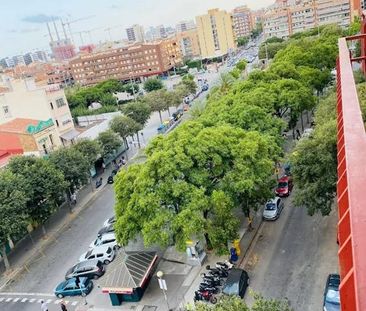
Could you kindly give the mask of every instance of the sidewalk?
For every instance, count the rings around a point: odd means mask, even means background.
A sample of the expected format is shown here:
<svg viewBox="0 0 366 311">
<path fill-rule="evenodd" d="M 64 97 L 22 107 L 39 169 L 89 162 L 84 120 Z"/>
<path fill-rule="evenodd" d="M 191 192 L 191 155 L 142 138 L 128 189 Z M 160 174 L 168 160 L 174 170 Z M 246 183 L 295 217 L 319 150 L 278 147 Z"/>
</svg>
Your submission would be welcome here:
<svg viewBox="0 0 366 311">
<path fill-rule="evenodd" d="M 18 242 L 8 256 L 11 267 L 11 271 L 7 272 L 1 259 L 0 264 L 0 292 L 11 282 L 16 279 L 19 274 L 28 269 L 29 264 L 38 258 L 43 257 L 47 246 L 54 242 L 60 234 L 79 214 L 83 210 L 88 207 L 92 203 L 107 184 L 107 179 L 114 168 L 112 164 L 106 167 L 105 171 L 92 179 L 91 183 L 87 184 L 77 192 L 77 202 L 75 206 L 72 206 L 72 210 L 70 210 L 70 204 L 67 202 L 60 206 L 59 210 L 51 216 L 49 220 L 44 224 L 47 234 L 43 236 L 42 228 L 38 227 Z M 132 147 L 118 157 L 127 156 L 130 162 L 138 153 L 138 149 Z M 95 181 L 101 177 L 103 178 L 103 185 L 97 189 L 95 189 Z"/>
</svg>

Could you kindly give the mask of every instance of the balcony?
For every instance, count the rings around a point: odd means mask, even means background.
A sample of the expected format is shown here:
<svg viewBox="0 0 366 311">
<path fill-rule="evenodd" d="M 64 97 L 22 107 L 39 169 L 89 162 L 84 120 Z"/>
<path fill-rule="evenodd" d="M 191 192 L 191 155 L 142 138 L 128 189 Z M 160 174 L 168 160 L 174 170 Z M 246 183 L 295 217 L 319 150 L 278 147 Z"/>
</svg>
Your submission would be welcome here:
<svg viewBox="0 0 366 311">
<path fill-rule="evenodd" d="M 365 206 L 366 198 L 365 190 L 366 182 L 366 135 L 353 74 L 352 62 L 357 61 L 362 62 L 363 73 L 366 73 L 366 34 L 339 39 L 339 56 L 337 62 L 337 125 L 338 129 L 337 138 L 338 179 L 337 188 L 338 213 L 339 219 L 338 223 L 339 259 L 341 282 L 340 287 L 341 307 L 342 311 L 366 311 L 366 210 Z M 351 58 L 346 41 L 361 40 L 361 57 Z M 361 33 L 365 33 L 366 25 L 364 20 Z"/>
</svg>

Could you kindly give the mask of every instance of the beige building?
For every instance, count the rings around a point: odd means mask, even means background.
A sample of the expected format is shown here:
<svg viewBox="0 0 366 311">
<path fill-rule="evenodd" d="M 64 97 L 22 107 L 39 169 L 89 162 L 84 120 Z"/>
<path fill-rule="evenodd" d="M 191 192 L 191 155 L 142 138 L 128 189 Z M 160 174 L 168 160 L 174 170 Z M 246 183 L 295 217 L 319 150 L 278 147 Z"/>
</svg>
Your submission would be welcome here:
<svg viewBox="0 0 366 311">
<path fill-rule="evenodd" d="M 57 85 L 51 85 L 42 87 L 38 87 L 35 83 L 33 78 L 21 80 L 11 80 L 4 77 L 3 83 L 7 88 L 0 93 L 0 125 L 15 119 L 21 118 L 45 121 L 51 119 L 55 127 L 58 139 L 65 145 L 71 144 L 73 140 L 79 133 L 74 129 L 74 125 L 66 97 L 64 91 Z"/>
<path fill-rule="evenodd" d="M 176 35 L 176 39 L 179 45 L 181 53 L 184 59 L 190 59 L 200 57 L 201 53 L 200 48 L 198 34 L 197 29 L 191 29 L 186 31 L 178 32 Z"/>
<path fill-rule="evenodd" d="M 208 10 L 208 14 L 202 15 L 196 17 L 196 22 L 200 47 L 201 51 L 201 56 L 204 58 L 210 58 L 219 57 L 225 55 L 232 50 L 236 48 L 236 44 L 233 29 L 232 19 L 230 14 L 223 10 L 216 9 Z"/>
<path fill-rule="evenodd" d="M 235 37 L 238 38 L 250 36 L 253 28 L 252 25 L 252 17 L 251 10 L 245 5 L 243 6 L 237 7 L 233 9 L 232 16 L 233 24 Z"/>
<path fill-rule="evenodd" d="M 328 24 L 337 24 L 343 27 L 345 27 L 349 25 L 351 21 L 351 9 L 349 0 L 303 0 L 297 1 L 291 0 L 278 1 L 273 5 L 267 9 L 264 16 L 263 31 L 266 38 L 275 37 L 286 38 L 295 33 L 304 31 L 309 29 Z"/>
<path fill-rule="evenodd" d="M 144 42 L 145 40 L 145 35 L 143 26 L 136 24 L 135 24 L 128 28 L 126 28 L 126 32 L 127 38 L 129 42 Z"/>
<path fill-rule="evenodd" d="M 127 81 L 131 79 L 143 79 L 147 77 L 162 74 L 168 71 L 174 67 L 182 63 L 182 58 L 179 46 L 175 38 L 171 38 L 151 43 L 137 44 L 129 46 L 108 49 L 101 51 L 79 56 L 70 61 L 70 66 L 75 83 L 82 85 L 92 85 L 110 79 L 117 79 L 123 81 Z"/>
</svg>

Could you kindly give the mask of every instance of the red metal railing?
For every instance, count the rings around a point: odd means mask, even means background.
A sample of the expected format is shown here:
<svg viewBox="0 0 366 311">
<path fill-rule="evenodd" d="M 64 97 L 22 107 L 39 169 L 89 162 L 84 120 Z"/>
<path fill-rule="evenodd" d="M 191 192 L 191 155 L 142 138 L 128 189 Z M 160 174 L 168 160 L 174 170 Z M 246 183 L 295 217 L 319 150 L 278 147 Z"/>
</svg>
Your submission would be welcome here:
<svg viewBox="0 0 366 311">
<path fill-rule="evenodd" d="M 338 221 L 339 259 L 341 282 L 340 286 L 341 306 L 342 311 L 366 311 L 366 305 L 366 137 L 351 63 L 350 53 L 347 45 L 346 38 L 340 38 L 339 43 L 339 57 L 337 61 L 337 121 L 338 125 L 337 139 L 338 177 L 337 190 L 339 222 Z M 357 39 L 364 39 L 363 34 L 357 38 L 348 38 L 348 40 Z M 365 63 L 364 57 L 366 53 L 361 53 L 362 63 Z"/>
</svg>

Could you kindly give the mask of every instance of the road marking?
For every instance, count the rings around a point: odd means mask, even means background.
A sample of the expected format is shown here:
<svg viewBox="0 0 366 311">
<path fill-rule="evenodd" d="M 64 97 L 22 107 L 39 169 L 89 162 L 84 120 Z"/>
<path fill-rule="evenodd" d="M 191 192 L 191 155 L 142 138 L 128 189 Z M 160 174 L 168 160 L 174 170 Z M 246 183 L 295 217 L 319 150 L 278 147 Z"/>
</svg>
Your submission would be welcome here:
<svg viewBox="0 0 366 311">
<path fill-rule="evenodd" d="M 0 302 L 1 302 L 6 298 L 0 298 Z"/>
<path fill-rule="evenodd" d="M 6 302 L 10 302 L 13 298 L 8 298 L 4 301 Z"/>
<path fill-rule="evenodd" d="M 74 303 L 73 301 L 71 305 L 74 306 L 78 304 L 78 301 L 74 301 Z"/>
<path fill-rule="evenodd" d="M 26 302 L 28 299 L 29 298 L 24 298 L 20 301 L 22 302 Z"/>
<path fill-rule="evenodd" d="M 38 296 L 53 297 L 54 295 L 55 294 L 43 293 L 28 293 L 6 292 L 0 292 L 0 295 L 15 296 Z"/>
<path fill-rule="evenodd" d="M 58 304 L 62 301 L 60 299 L 56 299 L 54 302 L 54 304 Z"/>
<path fill-rule="evenodd" d="M 17 302 L 20 298 L 14 298 L 13 302 Z"/>
<path fill-rule="evenodd" d="M 52 302 L 53 300 L 54 299 L 49 299 L 45 302 L 48 304 Z"/>
<path fill-rule="evenodd" d="M 67 305 L 69 302 L 70 301 L 66 300 L 63 302 Z"/>
<path fill-rule="evenodd" d="M 37 299 L 33 298 L 28 301 L 32 303 Z"/>
<path fill-rule="evenodd" d="M 41 303 L 45 300 L 42 299 L 38 299 L 38 303 Z"/>
</svg>

